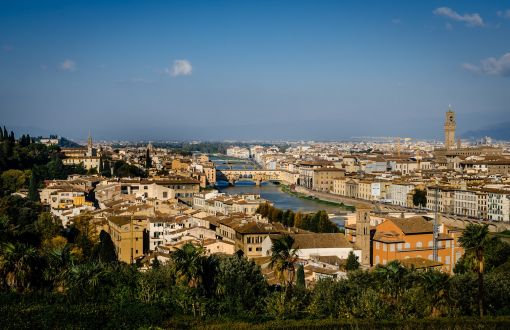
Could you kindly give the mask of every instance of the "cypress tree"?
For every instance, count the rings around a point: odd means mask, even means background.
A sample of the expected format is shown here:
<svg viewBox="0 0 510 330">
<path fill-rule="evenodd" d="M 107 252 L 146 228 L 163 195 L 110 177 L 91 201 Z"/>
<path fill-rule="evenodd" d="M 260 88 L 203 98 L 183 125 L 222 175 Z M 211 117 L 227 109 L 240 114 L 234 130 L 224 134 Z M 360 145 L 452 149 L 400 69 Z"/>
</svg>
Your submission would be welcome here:
<svg viewBox="0 0 510 330">
<path fill-rule="evenodd" d="M 38 188 L 37 177 L 36 177 L 34 169 L 33 168 L 31 175 L 29 183 L 28 198 L 33 201 L 35 202 L 39 202 L 40 200 Z"/>
<path fill-rule="evenodd" d="M 103 230 L 101 230 L 99 237 L 100 238 L 99 259 L 100 262 L 109 263 L 116 262 L 117 260 L 117 256 L 114 244 L 111 238 L 110 234 Z"/>
<path fill-rule="evenodd" d="M 160 268 L 160 262 L 157 257 L 156 255 L 154 259 L 153 258 L 152 267 L 153 269 L 157 269 Z"/>
<path fill-rule="evenodd" d="M 146 168 L 149 169 L 152 167 L 152 161 L 150 156 L 150 152 L 148 148 L 147 147 L 146 154 Z"/>
<path fill-rule="evenodd" d="M 299 264 L 296 275 L 296 286 L 301 289 L 305 289 L 306 285 L 305 281 L 304 268 L 302 264 Z"/>
<path fill-rule="evenodd" d="M 110 162 L 108 160 L 104 162 L 103 171 L 102 170 L 101 175 L 108 177 L 111 177 L 112 173 L 111 172 Z"/>
</svg>

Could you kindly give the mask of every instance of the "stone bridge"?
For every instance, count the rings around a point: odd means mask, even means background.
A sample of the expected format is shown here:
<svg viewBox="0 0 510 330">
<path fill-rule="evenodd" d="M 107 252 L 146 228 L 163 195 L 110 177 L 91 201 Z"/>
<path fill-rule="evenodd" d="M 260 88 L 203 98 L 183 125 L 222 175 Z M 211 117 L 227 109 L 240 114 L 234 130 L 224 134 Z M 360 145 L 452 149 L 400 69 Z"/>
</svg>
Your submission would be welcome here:
<svg viewBox="0 0 510 330">
<path fill-rule="evenodd" d="M 229 184 L 234 185 L 238 181 L 251 181 L 258 185 L 265 181 L 282 181 L 281 172 L 276 170 L 241 170 L 225 169 L 221 170 L 217 169 L 217 180 L 223 180 L 229 182 Z"/>
</svg>

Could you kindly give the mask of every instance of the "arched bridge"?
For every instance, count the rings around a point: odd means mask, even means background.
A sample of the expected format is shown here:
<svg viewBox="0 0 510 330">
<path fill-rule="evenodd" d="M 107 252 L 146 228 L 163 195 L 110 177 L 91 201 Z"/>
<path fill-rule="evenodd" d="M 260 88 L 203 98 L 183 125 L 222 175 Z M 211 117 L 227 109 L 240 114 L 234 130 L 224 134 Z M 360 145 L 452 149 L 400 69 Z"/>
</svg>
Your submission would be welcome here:
<svg viewBox="0 0 510 330">
<path fill-rule="evenodd" d="M 217 179 L 227 181 L 234 186 L 236 181 L 253 181 L 256 185 L 260 185 L 261 182 L 268 181 L 282 181 L 281 172 L 276 170 L 235 170 L 227 169 L 221 170 L 217 169 Z"/>
</svg>

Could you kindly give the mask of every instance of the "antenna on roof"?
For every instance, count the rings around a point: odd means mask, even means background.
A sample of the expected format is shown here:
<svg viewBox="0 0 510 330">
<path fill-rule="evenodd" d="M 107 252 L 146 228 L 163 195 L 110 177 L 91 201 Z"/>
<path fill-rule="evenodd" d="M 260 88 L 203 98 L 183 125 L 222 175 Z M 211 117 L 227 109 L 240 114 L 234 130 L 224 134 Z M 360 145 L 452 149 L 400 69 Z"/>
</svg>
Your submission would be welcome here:
<svg viewBox="0 0 510 330">
<path fill-rule="evenodd" d="M 433 259 L 436 263 L 438 260 L 438 198 L 439 190 L 437 185 L 435 188 L 435 213 L 433 227 Z"/>
</svg>

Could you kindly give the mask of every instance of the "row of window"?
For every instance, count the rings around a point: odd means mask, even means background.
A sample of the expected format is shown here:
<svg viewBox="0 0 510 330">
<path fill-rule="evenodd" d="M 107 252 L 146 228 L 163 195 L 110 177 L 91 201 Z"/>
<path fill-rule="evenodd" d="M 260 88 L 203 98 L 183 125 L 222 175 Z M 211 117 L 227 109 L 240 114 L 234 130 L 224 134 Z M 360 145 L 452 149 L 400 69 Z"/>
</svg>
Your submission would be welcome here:
<svg viewBox="0 0 510 330">
<path fill-rule="evenodd" d="M 401 243 L 383 243 L 375 241 L 375 248 L 376 250 L 380 250 L 382 244 L 382 251 L 386 251 L 395 252 L 396 247 L 397 251 L 401 251 L 403 247 L 406 249 L 411 249 L 411 245 L 408 241 L 404 245 Z M 414 248 L 423 248 L 423 244 L 420 240 L 415 244 Z M 446 248 L 450 248 L 450 242 L 448 239 L 444 244 Z M 432 248 L 433 246 L 433 241 L 429 241 L 428 243 L 428 247 Z M 442 247 L 443 245 L 442 241 L 438 241 L 438 247 Z"/>
<path fill-rule="evenodd" d="M 451 257 L 449 256 L 445 256 L 444 260 L 444 264 L 449 265 L 451 264 Z M 381 263 L 381 259 L 380 256 L 375 256 L 375 264 L 379 264 Z M 433 255 L 431 254 L 430 253 L 427 257 L 428 260 L 433 260 Z M 387 264 L 388 261 L 386 259 L 382 259 L 382 263 L 383 265 Z M 440 256 L 438 256 L 438 262 L 443 262 L 442 257 Z M 457 253 L 456 256 L 456 260 L 460 259 L 460 253 Z M 410 257 L 411 256 L 407 256 L 403 259 L 409 259 Z M 421 255 L 417 255 L 418 258 L 422 258 L 422 256 Z"/>
</svg>

